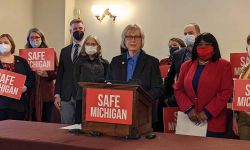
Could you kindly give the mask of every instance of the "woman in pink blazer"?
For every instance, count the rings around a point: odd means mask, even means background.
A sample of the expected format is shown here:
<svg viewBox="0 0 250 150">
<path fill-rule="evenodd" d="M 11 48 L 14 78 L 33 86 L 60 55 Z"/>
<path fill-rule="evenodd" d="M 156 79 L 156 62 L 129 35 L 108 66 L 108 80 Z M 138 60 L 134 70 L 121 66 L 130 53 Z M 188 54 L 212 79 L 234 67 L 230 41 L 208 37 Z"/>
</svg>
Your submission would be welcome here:
<svg viewBox="0 0 250 150">
<path fill-rule="evenodd" d="M 229 62 L 221 58 L 219 47 L 216 38 L 210 33 L 203 33 L 196 38 L 194 46 L 192 52 L 192 60 L 186 61 L 181 67 L 179 78 L 174 86 L 174 90 L 175 96 L 179 106 L 180 110 L 186 113 L 191 121 L 193 121 L 196 125 L 206 120 L 208 121 L 207 137 L 218 137 L 223 138 L 226 127 L 226 115 L 227 103 L 232 93 L 233 86 L 231 66 Z"/>
</svg>

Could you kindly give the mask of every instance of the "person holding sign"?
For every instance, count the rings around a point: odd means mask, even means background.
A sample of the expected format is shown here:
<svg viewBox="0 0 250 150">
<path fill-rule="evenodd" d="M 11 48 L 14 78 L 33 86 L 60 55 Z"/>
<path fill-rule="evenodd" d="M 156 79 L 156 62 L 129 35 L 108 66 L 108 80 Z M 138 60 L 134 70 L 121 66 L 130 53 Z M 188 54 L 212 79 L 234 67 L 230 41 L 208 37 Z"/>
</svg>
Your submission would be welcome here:
<svg viewBox="0 0 250 150">
<path fill-rule="evenodd" d="M 198 24 L 194 23 L 190 23 L 184 26 L 184 35 L 183 39 L 186 45 L 187 46 L 183 48 L 174 52 L 172 56 L 172 63 L 166 77 L 164 79 L 164 91 L 165 103 L 167 106 L 174 107 L 178 107 L 178 105 L 174 96 L 174 92 L 173 85 L 178 78 L 181 66 L 184 62 L 191 59 L 192 51 L 194 45 L 195 39 L 199 34 L 200 36 L 200 28 Z"/>
<path fill-rule="evenodd" d="M 114 57 L 113 58 L 110 64 L 108 75 L 108 79 L 111 80 L 132 82 L 138 84 L 147 92 L 151 95 L 154 101 L 154 105 L 152 110 L 153 126 L 154 130 L 158 129 L 157 128 L 157 120 L 158 122 L 157 114 L 158 100 L 163 93 L 162 88 L 162 80 L 159 68 L 159 60 L 156 58 L 145 53 L 142 49 L 144 45 L 144 33 L 141 27 L 137 24 L 129 25 L 123 30 L 121 37 L 122 37 L 121 44 L 123 48 L 127 48 L 128 52 L 118 56 Z"/>
<path fill-rule="evenodd" d="M 250 140 L 250 108 L 249 106 L 249 110 L 245 111 L 234 111 L 233 118 L 233 124 L 232 128 L 235 134 L 238 135 L 239 135 L 240 139 L 245 140 Z M 250 78 L 250 63 L 247 63 L 242 69 L 242 71 L 240 75 L 239 79 L 249 80 Z M 249 59 L 250 57 L 250 33 L 247 38 L 247 46 L 246 48 Z M 246 95 L 248 95 L 249 97 L 250 94 L 247 94 L 250 92 L 248 89 Z"/>
<path fill-rule="evenodd" d="M 219 47 L 216 38 L 210 33 L 203 33 L 196 38 L 192 52 L 192 59 L 185 62 L 181 67 L 180 74 L 177 81 L 174 85 L 174 91 L 177 102 L 181 111 L 186 113 L 191 121 L 198 125 L 202 122 L 207 121 L 208 123 L 207 133 L 206 136 L 209 137 L 214 137 L 223 138 L 226 128 L 227 107 L 227 103 L 229 99 L 232 94 L 233 85 L 232 81 L 232 77 L 231 64 L 227 61 L 221 58 Z"/>
<path fill-rule="evenodd" d="M 182 42 L 184 41 L 178 38 L 171 38 L 168 43 L 169 51 L 170 54 L 168 58 L 165 58 L 160 61 L 160 65 L 170 65 L 172 64 L 172 60 L 173 54 L 175 51 L 183 48 L 186 47 L 184 42 Z"/>
<path fill-rule="evenodd" d="M 23 87 L 21 88 L 20 89 L 22 93 L 21 97 L 19 100 L 1 95 L 0 96 L 0 120 L 12 119 L 19 120 L 23 120 L 27 119 L 26 117 L 29 106 L 30 94 L 32 87 L 34 84 L 34 77 L 33 73 L 30 68 L 28 62 L 24 59 L 18 56 L 14 55 L 15 48 L 15 44 L 13 39 L 12 38 L 9 34 L 3 34 L 1 35 L 0 36 L 0 69 L 2 69 L 17 73 L 17 74 L 21 74 L 26 76 L 26 79 Z M 2 73 L 0 76 L 0 83 L 4 82 L 6 83 L 13 84 L 13 77 L 4 76 Z M 1 87 L 0 86 L 1 90 L 3 89 L 2 85 Z"/>
<path fill-rule="evenodd" d="M 91 35 L 87 37 L 86 38 L 83 44 L 83 47 L 80 54 L 78 59 L 74 67 L 74 80 L 76 84 L 79 82 L 100 82 L 100 80 L 104 80 L 106 76 L 109 64 L 107 60 L 103 59 L 101 56 L 101 47 L 100 42 L 96 36 Z M 79 85 L 75 85 L 77 86 L 76 101 L 76 118 L 75 123 L 82 123 L 82 94 L 83 90 Z"/>
<path fill-rule="evenodd" d="M 54 85 L 53 80 L 55 80 L 58 63 L 58 59 L 57 58 L 55 50 L 54 53 L 54 70 L 47 71 L 41 70 L 39 70 L 35 71 L 36 83 L 36 85 L 32 92 L 31 100 L 32 106 L 33 104 L 32 120 L 47 122 L 54 122 L 57 120 L 51 120 L 52 116 L 56 116 L 56 112 L 54 111 L 55 115 L 54 114 L 52 115 L 54 104 L 53 106 L 54 100 Z M 31 28 L 28 32 L 27 38 L 27 42 L 25 46 L 25 48 L 48 48 L 44 35 L 39 29 L 35 28 Z"/>
<path fill-rule="evenodd" d="M 61 50 L 60 58 L 59 63 L 56 80 L 55 87 L 55 99 L 54 104 L 56 108 L 60 110 L 61 118 L 61 123 L 68 124 L 74 124 L 75 122 L 75 114 L 76 102 L 75 98 L 76 94 L 76 87 L 73 81 L 73 71 L 74 65 L 78 59 L 78 57 L 83 46 L 85 26 L 83 25 L 83 21 L 78 19 L 73 19 L 70 23 L 70 33 L 72 37 L 73 41 L 73 43 L 72 43 Z"/>
</svg>

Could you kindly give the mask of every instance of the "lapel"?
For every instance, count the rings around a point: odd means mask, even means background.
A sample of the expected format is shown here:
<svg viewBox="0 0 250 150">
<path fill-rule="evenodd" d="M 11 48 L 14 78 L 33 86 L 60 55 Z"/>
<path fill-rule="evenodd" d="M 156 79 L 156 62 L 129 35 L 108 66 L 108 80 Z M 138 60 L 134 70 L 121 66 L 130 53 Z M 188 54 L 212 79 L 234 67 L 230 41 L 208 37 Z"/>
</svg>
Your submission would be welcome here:
<svg viewBox="0 0 250 150">
<path fill-rule="evenodd" d="M 71 57 L 72 50 L 73 44 L 72 44 L 68 46 L 68 50 L 66 52 L 66 56 L 69 60 L 69 62 L 73 63 L 73 61 Z M 68 58 L 68 56 L 69 56 L 69 57 Z"/>
<path fill-rule="evenodd" d="M 133 75 L 132 79 L 135 79 L 140 77 L 140 75 L 143 71 L 146 61 L 146 55 L 144 51 L 142 49 L 139 55 L 137 60 L 135 69 Z"/>
<path fill-rule="evenodd" d="M 122 54 L 122 56 L 120 62 L 117 63 L 120 63 L 121 69 L 121 79 L 122 81 L 126 81 L 127 79 L 127 53 L 126 53 Z"/>
<path fill-rule="evenodd" d="M 188 50 L 186 47 L 182 55 L 180 56 L 182 56 L 180 64 L 181 63 L 182 64 L 184 62 L 186 54 Z"/>
<path fill-rule="evenodd" d="M 190 91 L 188 91 L 192 93 L 190 94 L 194 96 L 196 95 L 194 90 L 192 80 L 193 82 L 194 75 L 197 69 L 198 63 L 197 59 L 196 61 L 195 59 L 194 62 L 192 62 L 187 74 L 186 77 L 190 79 L 186 80 L 186 82 L 190 82 L 188 83 Z"/>
</svg>

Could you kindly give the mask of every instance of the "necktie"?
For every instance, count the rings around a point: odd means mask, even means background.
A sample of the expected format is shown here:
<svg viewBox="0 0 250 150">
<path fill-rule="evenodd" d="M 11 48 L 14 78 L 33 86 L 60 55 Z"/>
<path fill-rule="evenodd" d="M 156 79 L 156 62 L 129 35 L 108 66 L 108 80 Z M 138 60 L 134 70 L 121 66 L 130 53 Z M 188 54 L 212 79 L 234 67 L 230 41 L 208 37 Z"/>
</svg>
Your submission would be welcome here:
<svg viewBox="0 0 250 150">
<path fill-rule="evenodd" d="M 74 52 L 73 59 L 73 63 L 75 63 L 77 61 L 78 57 L 78 50 L 80 46 L 79 44 L 75 44 L 74 47 Z"/>
</svg>

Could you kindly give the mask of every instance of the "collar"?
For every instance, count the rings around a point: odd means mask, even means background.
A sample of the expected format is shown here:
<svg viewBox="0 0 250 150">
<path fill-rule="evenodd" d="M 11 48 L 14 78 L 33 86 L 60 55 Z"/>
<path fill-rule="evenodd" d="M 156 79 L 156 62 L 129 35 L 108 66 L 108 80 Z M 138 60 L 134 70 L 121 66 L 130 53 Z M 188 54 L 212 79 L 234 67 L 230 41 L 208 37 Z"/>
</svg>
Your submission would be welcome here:
<svg viewBox="0 0 250 150">
<path fill-rule="evenodd" d="M 75 42 L 73 39 L 73 47 L 76 43 L 77 44 L 81 45 L 79 46 L 82 47 L 85 39 L 84 38 L 79 42 Z"/>
<path fill-rule="evenodd" d="M 127 60 L 132 59 L 133 60 L 137 60 L 138 57 L 141 52 L 141 50 L 139 50 L 135 55 L 131 57 L 129 54 L 129 52 L 127 52 L 127 58 L 126 56 Z"/>
</svg>

